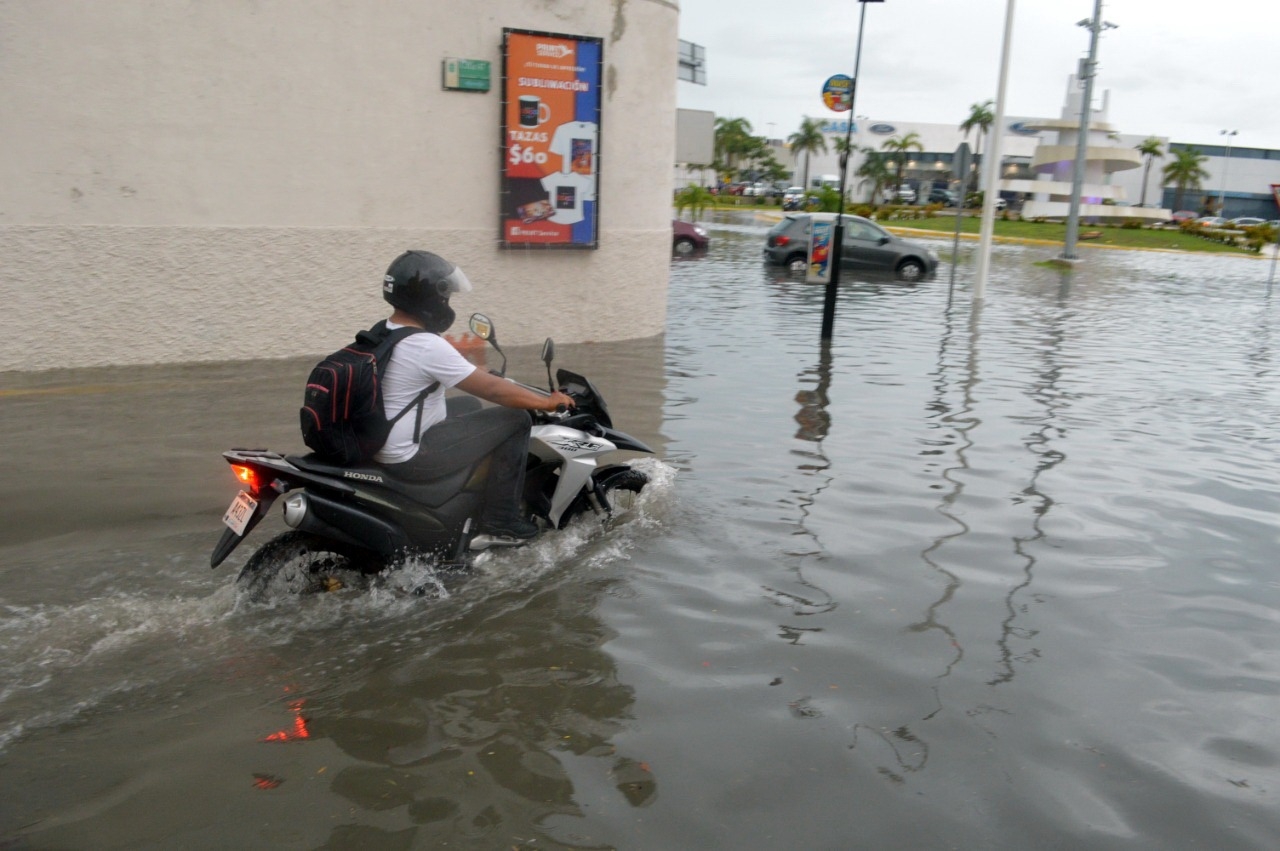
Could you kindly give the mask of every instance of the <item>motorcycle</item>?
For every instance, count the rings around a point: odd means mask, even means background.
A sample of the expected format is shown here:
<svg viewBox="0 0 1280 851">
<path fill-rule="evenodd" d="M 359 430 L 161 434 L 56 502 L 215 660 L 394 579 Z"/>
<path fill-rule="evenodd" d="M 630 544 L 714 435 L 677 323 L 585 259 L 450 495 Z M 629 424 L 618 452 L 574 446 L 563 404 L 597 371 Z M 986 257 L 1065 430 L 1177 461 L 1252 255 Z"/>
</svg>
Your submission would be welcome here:
<svg viewBox="0 0 1280 851">
<path fill-rule="evenodd" d="M 313 593 L 339 589 L 354 579 L 365 579 L 412 558 L 424 558 L 443 568 L 465 567 L 474 553 L 525 543 L 477 533 L 489 460 L 485 459 L 429 482 L 398 480 L 374 462 L 340 467 L 312 455 L 283 455 L 264 449 L 233 449 L 222 453 L 242 487 L 223 517 L 224 530 L 211 555 L 211 567 L 216 568 L 246 539 L 278 499 L 282 501 L 284 523 L 290 528 L 262 545 L 245 563 L 235 583 L 251 596 L 263 596 L 270 588 L 290 593 Z M 649 480 L 646 474 L 623 463 L 601 464 L 601 457 L 619 450 L 653 454 L 652 448 L 613 427 L 605 399 L 587 377 L 561 368 L 551 382 L 554 342 L 548 337 L 541 352 L 549 384 L 574 399 L 575 409 L 533 413 L 522 506 L 542 526 L 557 530 L 589 511 L 607 523 L 613 518 L 617 501 L 639 494 Z M 501 369 L 492 372 L 505 379 L 507 359 L 498 344 L 492 321 L 478 312 L 470 318 L 470 331 L 493 347 L 503 359 Z M 520 383 L 536 393 L 548 392 Z"/>
</svg>

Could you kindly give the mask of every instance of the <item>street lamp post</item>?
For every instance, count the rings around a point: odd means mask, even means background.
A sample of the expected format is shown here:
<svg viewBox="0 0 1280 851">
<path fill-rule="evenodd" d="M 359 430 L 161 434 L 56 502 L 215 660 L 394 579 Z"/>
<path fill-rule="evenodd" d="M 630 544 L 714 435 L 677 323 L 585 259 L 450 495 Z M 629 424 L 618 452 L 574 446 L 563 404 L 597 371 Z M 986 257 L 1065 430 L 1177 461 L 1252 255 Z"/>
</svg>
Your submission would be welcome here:
<svg viewBox="0 0 1280 851">
<path fill-rule="evenodd" d="M 1076 24 L 1091 31 L 1088 59 L 1081 61 L 1080 71 L 1083 89 L 1076 155 L 1073 170 L 1072 189 L 1062 259 L 1072 261 L 1077 259 L 1076 251 L 1079 223 L 1079 214 L 1084 170 L 1087 152 L 1093 83 L 1096 74 L 1098 42 L 1102 30 L 1116 28 L 1115 24 L 1101 20 L 1103 0 L 1095 0 L 1094 17 L 1080 21 Z"/>
<path fill-rule="evenodd" d="M 1238 130 L 1221 130 L 1219 134 L 1226 137 L 1226 151 L 1225 155 L 1223 176 L 1219 194 L 1217 215 L 1222 216 L 1226 213 L 1224 203 L 1227 175 L 1230 159 L 1232 138 L 1238 134 Z"/>
<path fill-rule="evenodd" d="M 840 276 L 844 226 L 845 189 L 848 175 L 849 161 L 852 157 L 852 140 L 857 88 L 859 81 L 861 53 L 867 2 L 883 2 L 883 0 L 859 0 L 860 10 L 857 38 L 855 51 L 854 72 L 850 88 L 848 112 L 851 117 L 846 130 L 845 152 L 841 157 L 839 203 L 834 227 L 830 259 L 831 274 L 825 289 L 821 337 L 822 341 L 829 343 L 833 337 L 835 309 Z"/>
</svg>

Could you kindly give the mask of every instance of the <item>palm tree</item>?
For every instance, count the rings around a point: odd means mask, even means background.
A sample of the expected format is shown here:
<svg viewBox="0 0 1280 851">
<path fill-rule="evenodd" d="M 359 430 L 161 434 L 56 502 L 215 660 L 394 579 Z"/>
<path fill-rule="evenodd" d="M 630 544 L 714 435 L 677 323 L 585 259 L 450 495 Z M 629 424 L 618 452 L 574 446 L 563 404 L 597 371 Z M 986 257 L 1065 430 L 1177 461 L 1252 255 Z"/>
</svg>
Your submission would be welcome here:
<svg viewBox="0 0 1280 851">
<path fill-rule="evenodd" d="M 841 166 L 841 175 L 847 177 L 848 173 L 848 162 L 853 153 L 857 151 L 857 146 L 853 144 L 850 138 L 838 136 L 833 139 L 833 145 L 838 155 Z M 843 185 L 840 190 L 844 191 Z"/>
<path fill-rule="evenodd" d="M 969 117 L 958 126 L 964 132 L 966 141 L 970 132 L 976 128 L 978 132 L 976 142 L 974 161 L 975 165 L 980 164 L 981 160 L 980 156 L 982 141 L 994 122 L 994 115 L 992 109 L 995 100 L 989 99 L 981 103 L 971 104 Z M 976 181 L 976 171 L 970 176 L 965 176 L 965 186 Z M 975 184 L 972 188 L 976 191 L 977 187 Z"/>
<path fill-rule="evenodd" d="M 798 131 L 786 139 L 792 150 L 793 154 L 803 152 L 805 156 L 802 185 L 807 191 L 811 155 L 816 152 L 826 152 L 827 148 L 826 138 L 821 131 L 821 126 L 816 120 L 804 118 Z"/>
<path fill-rule="evenodd" d="M 863 149 L 865 158 L 856 171 L 856 176 L 863 178 L 859 183 L 860 186 L 868 183 L 872 184 L 871 203 L 876 203 L 881 196 L 882 188 L 893 180 L 893 174 L 889 168 L 887 158 L 884 153 L 873 148 L 868 147 Z"/>
<path fill-rule="evenodd" d="M 731 172 L 735 170 L 738 157 L 748 152 L 751 146 L 752 128 L 749 122 L 743 118 L 715 118 L 714 149 L 716 163 L 722 170 Z"/>
<path fill-rule="evenodd" d="M 1146 139 L 1135 147 L 1145 157 L 1145 162 L 1142 186 L 1140 197 L 1140 206 L 1145 206 L 1149 172 L 1154 159 L 1164 157 L 1161 140 L 1153 136 Z"/>
<path fill-rule="evenodd" d="M 897 186 L 901 186 L 906 165 L 907 153 L 912 150 L 923 152 L 923 146 L 918 133 L 912 131 L 901 137 L 894 136 L 882 143 L 882 150 L 895 153 L 897 161 L 896 172 Z"/>
<path fill-rule="evenodd" d="M 1208 178 L 1209 174 L 1201 165 L 1209 159 L 1196 148 L 1187 148 L 1173 152 L 1174 160 L 1163 168 L 1162 175 L 1164 183 L 1172 183 L 1176 185 L 1174 205 L 1176 209 L 1182 209 L 1183 191 L 1188 188 L 1197 189 L 1201 188 L 1201 181 Z"/>
<path fill-rule="evenodd" d="M 692 217 L 696 220 L 706 208 L 714 202 L 714 196 L 705 188 L 691 184 L 680 191 L 675 195 L 675 203 L 677 211 L 677 217 L 681 216 L 685 208 L 689 208 Z"/>
</svg>

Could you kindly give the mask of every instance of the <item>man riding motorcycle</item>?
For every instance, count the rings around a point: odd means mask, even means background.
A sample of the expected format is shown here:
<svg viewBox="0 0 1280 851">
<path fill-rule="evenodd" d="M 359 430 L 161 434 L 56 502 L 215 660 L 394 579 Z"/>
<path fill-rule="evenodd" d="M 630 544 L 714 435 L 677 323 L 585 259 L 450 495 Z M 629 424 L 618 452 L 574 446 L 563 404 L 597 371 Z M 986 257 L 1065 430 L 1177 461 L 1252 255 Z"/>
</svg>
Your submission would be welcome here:
<svg viewBox="0 0 1280 851">
<path fill-rule="evenodd" d="M 410 405 L 433 383 L 440 385 L 425 397 L 418 410 L 396 420 L 384 446 L 373 456 L 390 475 L 409 481 L 433 480 L 488 456 L 490 468 L 484 492 L 485 505 L 479 524 L 479 532 L 499 539 L 527 540 L 536 536 L 539 528 L 519 511 L 532 421 L 528 410 L 554 411 L 575 405 L 570 397 L 556 390 L 546 397 L 471 365 L 440 335 L 452 325 L 456 313 L 448 306 L 451 294 L 472 291 L 471 283 L 459 267 L 432 252 L 409 250 L 394 259 L 383 278 L 383 298 L 395 309 L 386 324 L 390 330 L 411 325 L 433 333 L 414 333 L 395 345 L 383 375 L 382 390 L 385 412 L 389 420 Z M 497 406 L 481 407 L 476 399 L 461 397 L 445 399 L 445 390 L 454 387 Z"/>
</svg>

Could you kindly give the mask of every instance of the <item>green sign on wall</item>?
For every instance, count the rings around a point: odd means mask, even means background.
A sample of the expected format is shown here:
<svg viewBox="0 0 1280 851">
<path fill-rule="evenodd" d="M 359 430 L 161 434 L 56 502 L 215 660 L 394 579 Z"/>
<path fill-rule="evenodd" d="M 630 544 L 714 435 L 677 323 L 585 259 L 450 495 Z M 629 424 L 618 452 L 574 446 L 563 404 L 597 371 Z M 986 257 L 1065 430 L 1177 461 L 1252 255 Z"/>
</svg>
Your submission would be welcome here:
<svg viewBox="0 0 1280 851">
<path fill-rule="evenodd" d="M 447 90 L 458 90 L 486 92 L 490 90 L 490 61 L 454 58 L 444 58 L 443 63 L 443 87 Z"/>
</svg>

